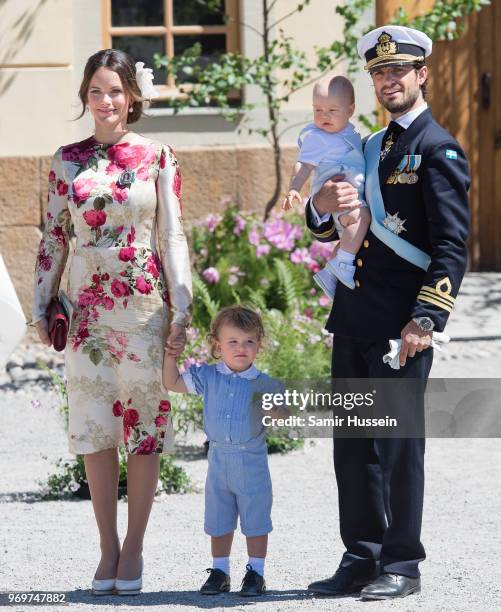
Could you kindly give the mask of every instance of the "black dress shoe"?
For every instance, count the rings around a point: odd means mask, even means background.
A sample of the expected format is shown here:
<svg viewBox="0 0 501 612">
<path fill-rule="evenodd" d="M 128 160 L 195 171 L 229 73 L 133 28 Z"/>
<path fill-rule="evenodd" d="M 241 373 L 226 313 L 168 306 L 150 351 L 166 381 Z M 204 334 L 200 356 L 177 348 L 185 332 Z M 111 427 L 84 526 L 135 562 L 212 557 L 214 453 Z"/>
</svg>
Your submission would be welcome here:
<svg viewBox="0 0 501 612">
<path fill-rule="evenodd" d="M 348 566 L 340 566 L 334 575 L 329 578 L 311 583 L 308 587 L 308 590 L 313 593 L 322 595 L 339 596 L 359 592 L 361 588 L 367 585 L 376 578 L 377 574 L 375 569 L 370 573 L 358 571 L 350 565 Z"/>
<path fill-rule="evenodd" d="M 362 599 L 367 600 L 380 600 L 403 597 L 420 592 L 421 588 L 420 578 L 414 578 L 391 573 L 382 573 L 374 582 L 363 588 L 360 594 Z"/>
<path fill-rule="evenodd" d="M 228 575 L 220 569 L 209 568 L 205 571 L 210 572 L 209 577 L 200 589 L 200 593 L 206 595 L 216 595 L 230 590 L 230 576 Z"/>
<path fill-rule="evenodd" d="M 251 565 L 247 564 L 246 567 L 247 571 L 244 578 L 242 582 L 241 589 L 238 595 L 245 597 L 249 597 L 262 595 L 266 590 L 266 584 L 263 576 L 262 576 L 252 569 Z"/>
</svg>

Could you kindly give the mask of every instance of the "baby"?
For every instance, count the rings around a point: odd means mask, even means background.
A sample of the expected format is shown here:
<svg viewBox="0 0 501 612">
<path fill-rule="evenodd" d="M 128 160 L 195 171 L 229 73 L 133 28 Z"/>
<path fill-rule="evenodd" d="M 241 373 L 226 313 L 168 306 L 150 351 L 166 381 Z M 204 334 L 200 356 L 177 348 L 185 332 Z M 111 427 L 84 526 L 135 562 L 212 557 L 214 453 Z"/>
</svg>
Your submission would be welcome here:
<svg viewBox="0 0 501 612">
<path fill-rule="evenodd" d="M 354 88 L 349 80 L 341 76 L 320 80 L 313 89 L 314 122 L 306 126 L 300 133 L 299 140 L 300 153 L 291 177 L 288 194 L 281 207 L 285 210 L 292 208 L 295 199 L 301 202 L 300 190 L 314 169 L 314 175 L 309 196 L 314 196 L 328 179 L 335 175 L 342 175 L 358 190 L 359 200 L 352 203 L 361 206 L 346 212 L 334 213 L 333 217 L 340 239 L 339 248 L 335 257 L 329 261 L 324 269 L 314 275 L 314 280 L 332 300 L 338 280 L 351 289 L 355 288 L 354 277 L 355 269 L 354 262 L 355 256 L 360 248 L 371 221 L 370 212 L 364 200 L 365 163 L 360 135 L 349 121 L 355 111 Z"/>
<path fill-rule="evenodd" d="M 263 414 L 270 414 L 274 417 L 287 417 L 289 413 L 286 408 L 275 407 L 269 412 L 265 412 L 251 400 L 254 394 L 282 392 L 283 385 L 260 371 L 253 365 L 265 333 L 260 315 L 247 307 L 239 305 L 223 308 L 213 320 L 209 337 L 212 357 L 220 360 L 215 364 L 189 367 L 181 376 L 176 364 L 175 351 L 167 346 L 164 359 L 163 380 L 165 388 L 178 393 L 194 393 L 203 397 L 204 430 L 209 440 L 208 469 L 205 490 L 205 532 L 211 536 L 213 566 L 208 570 L 210 575 L 200 589 L 202 595 L 216 595 L 230 590 L 229 556 L 238 516 L 242 532 L 246 535 L 249 558 L 240 592 L 241 596 L 256 596 L 265 593 L 264 567 L 267 548 L 268 534 L 271 530 L 272 487 L 268 465 Z"/>
</svg>

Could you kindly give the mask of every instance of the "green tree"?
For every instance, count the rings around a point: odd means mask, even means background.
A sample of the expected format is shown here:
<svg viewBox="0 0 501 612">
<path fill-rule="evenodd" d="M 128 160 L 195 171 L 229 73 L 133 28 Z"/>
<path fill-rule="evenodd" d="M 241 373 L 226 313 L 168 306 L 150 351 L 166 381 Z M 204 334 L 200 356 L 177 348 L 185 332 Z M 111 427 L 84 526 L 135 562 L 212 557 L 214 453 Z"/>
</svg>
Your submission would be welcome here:
<svg viewBox="0 0 501 612">
<path fill-rule="evenodd" d="M 294 15 L 303 11 L 312 0 L 302 0 L 281 17 L 275 17 L 276 0 L 262 0 L 262 22 L 259 30 L 251 25 L 241 22 L 237 25 L 243 28 L 250 28 L 262 40 L 262 53 L 254 58 L 248 58 L 240 53 L 224 53 L 208 65 L 201 60 L 202 49 L 200 44 L 196 44 L 181 55 L 170 59 L 156 54 L 155 59 L 156 67 L 163 67 L 181 81 L 187 77 L 194 86 L 180 86 L 183 96 L 170 99 L 170 105 L 176 112 L 185 107 L 217 106 L 227 120 L 234 121 L 244 113 L 244 121 L 239 129 L 245 129 L 249 133 L 257 133 L 268 141 L 273 151 L 275 182 L 274 192 L 264 207 L 266 219 L 282 193 L 283 179 L 281 172 L 281 140 L 286 131 L 296 126 L 286 124 L 284 106 L 293 94 L 311 85 L 345 61 L 347 73 L 352 75 L 361 68 L 356 48 L 357 40 L 364 32 L 357 28 L 364 11 L 373 5 L 373 0 L 348 0 L 337 7 L 334 0 L 328 5 L 343 20 L 342 37 L 327 47 L 314 46 L 315 56 L 313 61 L 309 61 L 305 52 L 297 47 L 293 38 L 285 34 L 281 26 Z M 397 11 L 393 23 L 415 27 L 424 31 L 434 40 L 441 39 L 451 40 L 458 37 L 461 32 L 461 18 L 489 4 L 489 0 L 438 0 L 427 15 L 411 19 L 402 7 Z M 233 104 L 232 92 L 243 90 L 246 85 L 258 86 L 267 112 L 265 125 L 255 128 L 249 122 L 249 112 L 258 105 L 247 103 Z M 196 0 L 211 10 L 224 13 L 223 0 Z M 377 126 L 375 118 L 360 116 L 360 121 L 372 130 Z"/>
</svg>

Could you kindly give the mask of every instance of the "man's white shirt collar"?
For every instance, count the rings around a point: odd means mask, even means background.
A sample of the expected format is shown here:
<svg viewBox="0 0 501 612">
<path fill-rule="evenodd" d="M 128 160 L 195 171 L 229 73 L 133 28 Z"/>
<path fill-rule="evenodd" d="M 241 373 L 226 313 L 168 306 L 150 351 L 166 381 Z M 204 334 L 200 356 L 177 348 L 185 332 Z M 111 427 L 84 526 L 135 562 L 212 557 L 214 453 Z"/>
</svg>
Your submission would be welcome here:
<svg viewBox="0 0 501 612">
<path fill-rule="evenodd" d="M 412 124 L 414 120 L 428 108 L 428 105 L 425 101 L 421 106 L 408 112 L 394 120 L 398 124 L 405 129 L 406 129 Z"/>
<path fill-rule="evenodd" d="M 242 378 L 251 380 L 257 378 L 259 374 L 259 370 L 253 365 L 252 365 L 247 369 L 241 372 L 234 371 L 230 369 L 224 361 L 221 361 L 216 364 L 216 369 L 220 374 L 230 375 L 234 374 Z"/>
</svg>

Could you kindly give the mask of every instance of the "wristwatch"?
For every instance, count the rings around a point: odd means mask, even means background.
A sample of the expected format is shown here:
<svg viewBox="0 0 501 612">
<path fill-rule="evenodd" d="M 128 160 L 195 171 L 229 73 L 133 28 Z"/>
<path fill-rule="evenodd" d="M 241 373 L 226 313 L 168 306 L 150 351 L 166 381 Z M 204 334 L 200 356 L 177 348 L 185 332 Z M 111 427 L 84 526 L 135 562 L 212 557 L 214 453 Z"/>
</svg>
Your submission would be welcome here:
<svg viewBox="0 0 501 612">
<path fill-rule="evenodd" d="M 421 331 L 426 332 L 431 331 L 434 329 L 435 325 L 431 318 L 427 317 L 416 317 L 418 318 L 413 318 L 413 321 L 417 324 Z"/>
</svg>

